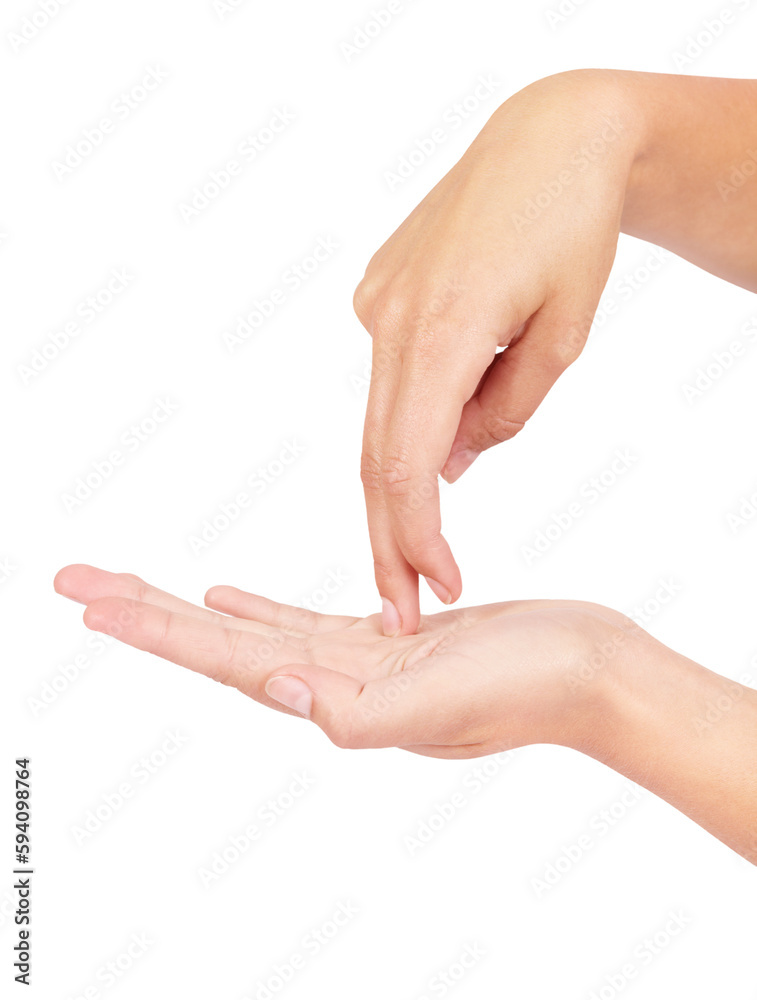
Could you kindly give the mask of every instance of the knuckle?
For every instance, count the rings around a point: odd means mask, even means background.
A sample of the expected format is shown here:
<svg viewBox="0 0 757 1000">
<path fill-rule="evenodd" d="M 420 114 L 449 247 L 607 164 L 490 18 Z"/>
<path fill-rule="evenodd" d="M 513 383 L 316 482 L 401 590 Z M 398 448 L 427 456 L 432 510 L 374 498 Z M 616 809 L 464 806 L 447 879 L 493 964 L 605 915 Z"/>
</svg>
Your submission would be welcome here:
<svg viewBox="0 0 757 1000">
<path fill-rule="evenodd" d="M 124 574 L 119 574 L 122 579 L 129 582 L 132 586 L 132 591 L 134 598 L 141 601 L 145 599 L 148 590 L 148 586 L 143 579 L 132 573 L 122 573 Z"/>
<path fill-rule="evenodd" d="M 149 594 L 150 588 L 146 583 L 138 578 L 134 578 L 134 582 L 136 586 L 135 591 L 135 599 L 141 602 L 149 603 Z"/>
<path fill-rule="evenodd" d="M 407 308 L 407 299 L 394 285 L 390 284 L 383 288 L 380 294 L 373 294 L 373 316 L 374 328 L 385 329 L 396 329 L 401 323 L 405 317 Z"/>
<path fill-rule="evenodd" d="M 369 330 L 374 297 L 369 287 L 367 279 L 363 278 L 358 284 L 353 295 L 353 309 L 358 319 L 365 328 Z"/>
<path fill-rule="evenodd" d="M 429 534 L 422 535 L 415 533 L 402 539 L 402 546 L 403 552 L 408 561 L 420 571 L 425 564 L 433 565 L 433 557 L 445 547 L 439 531 L 432 530 Z"/>
<path fill-rule="evenodd" d="M 436 477 L 430 477 L 428 478 L 417 478 L 411 488 L 405 493 L 404 500 L 406 506 L 410 511 L 417 512 L 429 506 L 429 504 L 438 506 L 438 483 Z"/>
<path fill-rule="evenodd" d="M 492 410 L 481 410 L 480 414 L 481 418 L 475 427 L 472 442 L 477 450 L 482 451 L 511 439 L 525 427 L 525 421 L 516 420 Z"/>
<path fill-rule="evenodd" d="M 328 723 L 324 725 L 324 729 L 328 737 L 333 744 L 339 748 L 344 749 L 348 749 L 352 748 L 351 733 L 349 727 L 343 722 L 338 719 L 333 719 Z"/>
<path fill-rule="evenodd" d="M 380 463 L 379 477 L 380 483 L 385 493 L 391 496 L 404 496 L 409 492 L 414 480 L 414 474 L 407 460 L 401 457 L 387 457 Z"/>
<path fill-rule="evenodd" d="M 318 623 L 319 617 L 317 613 L 304 607 L 295 606 L 291 608 L 290 615 L 291 624 L 289 625 L 290 629 L 307 632 L 315 627 Z"/>
<path fill-rule="evenodd" d="M 403 321 L 403 314 L 401 306 L 392 304 L 385 299 L 375 305 L 370 322 L 370 330 L 375 342 L 381 349 L 382 353 L 386 360 L 393 360 L 399 353 L 401 334 L 406 325 Z"/>
<path fill-rule="evenodd" d="M 157 654 L 163 656 L 169 651 L 174 632 L 173 625 L 173 617 L 168 613 L 161 615 L 160 624 L 160 630 L 157 636 L 156 646 Z M 119 623 L 126 623 L 122 618 L 122 614 L 119 614 Z M 123 608 L 128 616 L 127 608 Z"/>
<path fill-rule="evenodd" d="M 361 458 L 360 474 L 362 483 L 366 492 L 377 493 L 381 492 L 380 462 L 374 455 L 368 452 L 364 452 Z"/>
<path fill-rule="evenodd" d="M 525 421 L 520 421 L 505 417 L 493 412 L 483 426 L 483 430 L 488 437 L 490 445 L 496 445 L 512 438 L 523 429 L 525 425 Z"/>
<path fill-rule="evenodd" d="M 573 363 L 580 356 L 588 338 L 591 327 L 592 317 L 588 315 L 578 318 L 575 314 L 564 316 L 563 321 L 558 324 L 559 334 L 551 346 L 545 359 L 545 365 L 555 371 L 558 375 Z"/>
<path fill-rule="evenodd" d="M 576 361 L 582 352 L 585 342 L 585 338 L 576 332 L 571 332 L 556 345 L 550 358 L 547 359 L 547 366 L 557 372 L 558 375 Z"/>
<path fill-rule="evenodd" d="M 344 749 L 362 749 L 369 745 L 365 731 L 354 714 L 350 712 L 341 711 L 333 714 L 325 721 L 323 728 L 331 742 L 338 747 Z"/>
<path fill-rule="evenodd" d="M 393 584 L 396 580 L 398 575 L 396 566 L 390 564 L 380 557 L 374 559 L 374 575 L 377 586 L 380 592 L 385 594 L 391 590 Z"/>
<path fill-rule="evenodd" d="M 240 644 L 244 633 L 236 629 L 224 629 L 224 640 L 223 655 L 218 666 L 217 675 L 214 679 L 219 680 L 229 675 L 238 667 L 240 659 Z"/>
</svg>

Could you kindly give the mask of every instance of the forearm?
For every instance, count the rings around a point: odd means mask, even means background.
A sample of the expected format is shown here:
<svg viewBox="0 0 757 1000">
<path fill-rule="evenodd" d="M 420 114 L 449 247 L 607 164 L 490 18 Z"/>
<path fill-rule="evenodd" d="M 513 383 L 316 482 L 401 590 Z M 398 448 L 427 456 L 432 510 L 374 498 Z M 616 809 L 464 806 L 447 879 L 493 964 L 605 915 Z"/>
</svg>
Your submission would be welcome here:
<svg viewBox="0 0 757 1000">
<path fill-rule="evenodd" d="M 622 232 L 659 244 L 715 274 L 757 292 L 757 81 L 696 77 L 618 71 L 617 78 L 627 95 L 632 118 L 640 124 L 637 152 L 630 173 L 621 225 Z"/>
<path fill-rule="evenodd" d="M 628 648 L 623 662 L 603 678 L 604 719 L 599 743 L 590 750 L 593 756 L 671 803 L 750 861 L 757 865 L 757 691 L 718 675 L 645 636 Z"/>
</svg>

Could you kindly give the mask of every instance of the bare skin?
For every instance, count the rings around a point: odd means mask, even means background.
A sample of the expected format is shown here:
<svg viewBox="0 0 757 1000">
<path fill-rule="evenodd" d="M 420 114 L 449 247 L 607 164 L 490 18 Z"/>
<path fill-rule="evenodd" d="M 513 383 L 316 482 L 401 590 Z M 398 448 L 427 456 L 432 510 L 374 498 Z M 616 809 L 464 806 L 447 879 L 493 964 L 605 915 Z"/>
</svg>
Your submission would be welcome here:
<svg viewBox="0 0 757 1000">
<path fill-rule="evenodd" d="M 757 178 L 752 175 L 730 184 L 734 168 L 757 161 L 757 81 L 713 79 L 605 70 L 580 70 L 543 79 L 516 94 L 496 111 L 466 153 L 373 256 L 355 293 L 355 312 L 373 338 L 373 367 L 363 441 L 362 474 L 378 590 L 383 600 L 385 634 L 412 634 L 419 624 L 418 574 L 445 604 L 460 598 L 461 574 L 441 531 L 437 476 L 454 482 L 482 451 L 519 433 L 563 371 L 580 356 L 611 268 L 620 231 L 652 241 L 729 280 L 757 292 Z"/>
<path fill-rule="evenodd" d="M 263 705 L 313 720 L 338 747 L 397 747 L 423 755 L 446 758 L 473 758 L 537 742 L 564 745 L 594 757 L 664 798 L 757 865 L 757 692 L 719 676 L 659 643 L 624 615 L 596 604 L 562 601 L 519 601 L 451 611 L 423 617 L 416 635 L 384 637 L 379 614 L 364 618 L 322 615 L 228 587 L 212 587 L 202 608 L 157 589 L 131 574 L 115 574 L 83 565 L 71 565 L 56 574 L 56 591 L 86 606 L 84 621 L 88 627 L 234 687 Z M 709 705 L 722 706 L 714 722 Z"/>
</svg>

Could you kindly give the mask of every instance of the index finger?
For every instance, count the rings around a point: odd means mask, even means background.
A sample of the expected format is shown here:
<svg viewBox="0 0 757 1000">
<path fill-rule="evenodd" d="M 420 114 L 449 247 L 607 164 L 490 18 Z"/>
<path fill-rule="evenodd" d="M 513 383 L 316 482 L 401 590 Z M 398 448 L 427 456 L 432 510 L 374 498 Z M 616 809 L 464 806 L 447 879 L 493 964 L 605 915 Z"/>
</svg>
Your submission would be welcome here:
<svg viewBox="0 0 757 1000">
<path fill-rule="evenodd" d="M 391 421 L 385 438 L 382 465 L 382 483 L 386 506 L 394 537 L 404 557 L 417 572 L 424 576 L 436 596 L 446 604 L 459 599 L 462 587 L 459 570 L 441 530 L 438 478 L 456 435 L 464 405 L 476 389 L 482 373 L 490 362 L 496 348 L 467 348 L 464 353 L 435 349 L 431 352 L 415 348 L 404 362 Z"/>
<path fill-rule="evenodd" d="M 415 633 L 420 620 L 417 574 L 404 556 L 394 536 L 382 484 L 382 460 L 383 442 L 391 420 L 400 372 L 399 352 L 374 336 L 372 371 L 364 430 L 361 463 L 361 475 L 364 491 L 370 541 L 373 555 L 376 584 L 383 602 L 383 627 L 385 635 Z"/>
</svg>

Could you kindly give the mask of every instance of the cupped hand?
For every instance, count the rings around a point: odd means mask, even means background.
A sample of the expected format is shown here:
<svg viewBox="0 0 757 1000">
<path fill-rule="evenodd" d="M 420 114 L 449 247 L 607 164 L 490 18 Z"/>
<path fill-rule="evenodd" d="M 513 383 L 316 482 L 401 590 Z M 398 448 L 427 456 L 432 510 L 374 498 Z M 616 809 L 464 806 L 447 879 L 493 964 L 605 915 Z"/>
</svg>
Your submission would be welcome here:
<svg viewBox="0 0 757 1000">
<path fill-rule="evenodd" d="M 372 372 L 363 443 L 362 473 L 378 591 L 384 600 L 384 632 L 411 634 L 419 624 L 418 573 L 445 604 L 459 599 L 461 575 L 441 530 L 437 475 L 453 482 L 482 451 L 515 435 L 535 411 L 554 382 L 581 352 L 614 258 L 636 138 L 633 114 L 614 75 L 600 71 L 577 71 L 539 81 L 512 97 L 496 112 L 465 154 L 373 256 L 354 296 L 355 311 L 373 339 Z"/>
<path fill-rule="evenodd" d="M 384 637 L 379 615 L 362 618 L 319 614 L 225 586 L 209 589 L 202 608 L 153 587 L 132 574 L 116 574 L 84 565 L 71 565 L 56 574 L 56 591 L 85 605 L 85 625 L 235 688 L 264 705 L 312 719 L 337 746 L 357 748 L 394 746 L 436 757 L 474 757 L 540 741 L 583 747 L 601 711 L 601 679 L 625 653 L 637 626 L 623 615 L 595 604 L 541 600 L 517 601 L 451 611 L 423 617 L 416 635 Z"/>
</svg>

